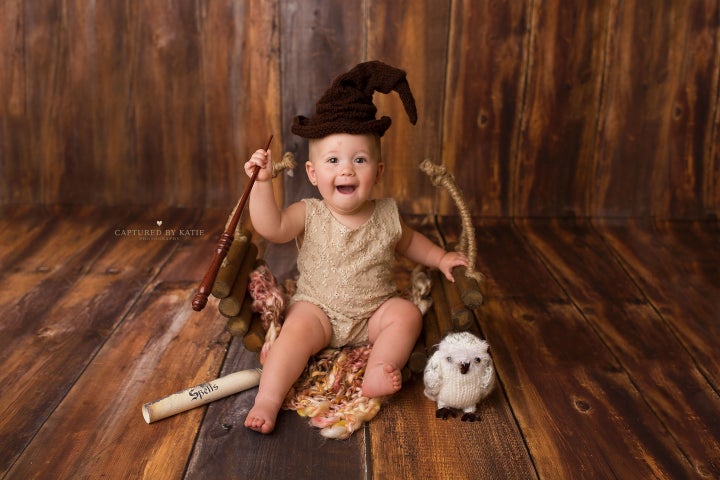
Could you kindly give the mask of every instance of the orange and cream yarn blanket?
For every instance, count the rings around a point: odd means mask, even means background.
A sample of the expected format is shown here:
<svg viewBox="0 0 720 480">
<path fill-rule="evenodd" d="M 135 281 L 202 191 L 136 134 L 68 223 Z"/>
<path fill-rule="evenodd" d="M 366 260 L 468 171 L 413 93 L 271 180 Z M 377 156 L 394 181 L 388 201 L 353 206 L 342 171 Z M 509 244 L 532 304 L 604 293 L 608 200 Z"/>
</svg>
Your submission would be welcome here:
<svg viewBox="0 0 720 480">
<path fill-rule="evenodd" d="M 361 389 L 362 381 L 371 348 L 370 344 L 356 347 L 343 347 L 339 349 L 326 349 L 311 359 L 304 373 L 291 389 L 285 400 L 284 408 L 296 411 L 299 415 L 309 418 L 309 424 L 320 429 L 320 434 L 326 438 L 345 439 L 376 415 L 380 409 L 381 401 L 362 396 Z"/>
<path fill-rule="evenodd" d="M 285 397 L 283 408 L 296 411 L 299 415 L 309 418 L 309 423 L 320 430 L 322 436 L 335 439 L 347 439 L 366 422 L 370 420 L 380 411 L 381 399 L 371 399 L 362 395 L 361 387 L 367 361 L 371 348 L 370 344 L 336 349 L 327 348 L 311 358 L 303 373 Z M 262 364 L 281 328 L 284 308 L 293 291 L 293 283 L 289 282 L 282 286 L 278 285 L 267 265 L 261 265 L 250 274 L 249 290 L 253 301 L 253 311 L 260 313 L 266 333 L 265 343 L 259 355 Z M 424 314 L 429 306 L 430 281 L 424 273 L 414 272 L 412 298 Z"/>
</svg>

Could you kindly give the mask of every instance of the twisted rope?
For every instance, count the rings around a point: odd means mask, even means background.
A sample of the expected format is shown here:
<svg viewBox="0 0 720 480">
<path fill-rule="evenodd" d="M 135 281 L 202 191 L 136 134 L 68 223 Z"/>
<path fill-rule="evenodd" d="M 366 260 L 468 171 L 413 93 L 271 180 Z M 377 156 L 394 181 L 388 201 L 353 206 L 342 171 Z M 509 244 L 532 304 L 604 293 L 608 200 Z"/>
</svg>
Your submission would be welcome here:
<svg viewBox="0 0 720 480">
<path fill-rule="evenodd" d="M 446 189 L 455 203 L 460 213 L 462 229 L 460 239 L 456 249 L 467 255 L 469 264 L 466 270 L 466 276 L 474 279 L 479 282 L 483 281 L 484 277 L 480 272 L 476 271 L 475 267 L 477 256 L 477 247 L 475 237 L 475 233 L 472 221 L 472 216 L 462 193 L 456 183 L 453 175 L 449 173 L 444 165 L 433 164 L 429 159 L 425 159 L 420 164 L 420 169 L 429 176 L 432 184 L 437 187 L 442 187 Z"/>
</svg>

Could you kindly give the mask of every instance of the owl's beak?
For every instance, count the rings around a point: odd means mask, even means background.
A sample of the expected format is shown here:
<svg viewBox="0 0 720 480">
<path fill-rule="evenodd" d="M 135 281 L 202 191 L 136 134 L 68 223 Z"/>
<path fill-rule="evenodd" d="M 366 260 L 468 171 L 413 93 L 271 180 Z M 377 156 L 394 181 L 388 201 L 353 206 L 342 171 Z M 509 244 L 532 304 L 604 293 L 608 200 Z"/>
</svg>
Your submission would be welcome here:
<svg viewBox="0 0 720 480">
<path fill-rule="evenodd" d="M 460 364 L 460 370 L 461 374 L 465 374 L 469 371 L 470 363 L 468 362 L 464 362 Z"/>
</svg>

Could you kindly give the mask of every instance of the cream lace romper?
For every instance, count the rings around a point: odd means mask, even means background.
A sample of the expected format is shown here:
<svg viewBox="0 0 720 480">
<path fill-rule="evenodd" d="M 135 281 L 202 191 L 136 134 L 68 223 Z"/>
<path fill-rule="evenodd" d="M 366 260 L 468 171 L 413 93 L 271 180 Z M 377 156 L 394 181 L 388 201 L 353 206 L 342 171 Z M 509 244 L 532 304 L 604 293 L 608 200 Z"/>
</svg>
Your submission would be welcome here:
<svg viewBox="0 0 720 480">
<path fill-rule="evenodd" d="M 393 199 L 375 200 L 375 209 L 367 222 L 356 229 L 350 229 L 336 220 L 322 201 L 318 199 L 305 199 L 306 208 L 305 231 L 297 262 L 300 275 L 292 302 L 307 301 L 319 306 L 327 314 L 333 330 L 330 346 L 337 347 L 368 342 L 368 321 L 372 314 L 388 299 L 396 295 L 397 289 L 391 272 L 395 261 L 395 248 L 401 236 L 401 226 L 397 205 Z"/>
</svg>

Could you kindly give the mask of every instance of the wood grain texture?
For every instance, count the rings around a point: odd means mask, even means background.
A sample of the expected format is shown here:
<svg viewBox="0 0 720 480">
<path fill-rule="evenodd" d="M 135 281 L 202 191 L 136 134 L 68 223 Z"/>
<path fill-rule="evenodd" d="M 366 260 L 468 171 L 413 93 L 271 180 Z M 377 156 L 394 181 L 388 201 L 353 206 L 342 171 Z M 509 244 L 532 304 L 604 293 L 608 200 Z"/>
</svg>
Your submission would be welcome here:
<svg viewBox="0 0 720 480">
<path fill-rule="evenodd" d="M 130 103 L 135 145 L 133 155 L 135 177 L 135 187 L 146 203 L 167 202 L 178 205 L 203 205 L 201 188 L 207 168 L 200 159 L 202 148 L 201 137 L 203 113 L 202 96 L 200 91 L 202 66 L 198 38 L 197 11 L 194 3 L 163 0 L 156 2 L 141 2 L 136 5 L 137 11 L 132 19 L 133 42 L 137 50 L 131 62 L 133 93 Z"/>
<path fill-rule="evenodd" d="M 554 478 L 599 477 L 645 478 L 652 476 L 671 478 L 692 476 L 694 468 L 668 437 L 666 428 L 646 403 L 636 385 L 564 290 L 550 274 L 513 225 L 499 223 L 491 229 L 479 225 L 478 248 L 485 272 L 498 290 L 489 290 L 485 304 L 476 310 L 482 330 L 489 342 L 498 373 L 540 477 Z M 456 235 L 458 224 L 442 224 L 440 228 L 448 236 Z M 526 268 L 509 268 L 508 257 Z M 499 230 L 504 233 L 488 242 Z"/>
<path fill-rule="evenodd" d="M 487 276 L 482 289 L 485 297 L 525 296 L 537 298 L 544 301 L 559 301 L 567 297 L 552 278 L 546 274 L 546 268 L 538 261 L 527 262 L 528 256 L 532 257 L 521 237 L 513 232 L 511 220 L 506 219 L 481 219 L 474 222 L 478 254 L 476 269 Z M 458 240 L 460 228 L 460 221 L 458 217 L 441 217 L 438 222 L 439 229 L 445 237 L 447 244 Z M 517 251 L 524 253 L 518 256 L 506 253 Z M 512 289 L 508 289 L 507 285 L 512 285 Z"/>
<path fill-rule="evenodd" d="M 105 218 L 101 211 L 86 211 L 75 217 L 51 216 L 41 223 L 42 227 L 35 238 L 30 237 L 28 243 L 13 251 L 19 256 L 2 261 L 4 268 L 1 275 L 0 301 L 7 309 L 2 325 L 3 334 L 0 338 L 0 358 L 14 351 L 12 345 L 22 336 L 34 337 L 41 328 L 46 316 L 67 293 L 72 291 L 75 283 L 82 278 L 89 266 L 93 264 L 102 253 L 105 245 L 113 236 L 113 228 L 98 228 L 98 223 Z M 18 225 L 17 230 L 23 232 L 23 228 Z"/>
<path fill-rule="evenodd" d="M 275 154 L 274 160 L 279 162 L 282 152 L 281 101 L 279 47 L 280 38 L 279 23 L 279 3 L 256 0 L 242 2 L 202 0 L 199 4 L 200 14 L 200 35 L 204 98 L 204 129 L 206 165 L 206 190 L 203 204 L 214 206 L 234 205 L 248 181 L 242 166 L 254 151 L 263 147 L 263 142 L 271 133 L 275 136 L 271 148 Z M 282 188 L 282 182 L 276 182 L 276 186 Z"/>
<path fill-rule="evenodd" d="M 655 414 L 663 423 L 681 451 L 689 458 L 697 475 L 702 478 L 716 477 L 720 475 L 720 427 L 713 420 L 720 409 L 720 399 L 692 356 L 676 339 L 674 330 L 645 298 L 643 293 L 632 281 L 603 240 L 588 223 L 579 224 L 524 222 L 520 228 L 577 306 L 582 310 L 583 315 L 613 352 Z M 701 242 L 692 242 L 696 252 L 703 251 Z M 685 320 L 682 329 L 692 329 Z M 629 234 L 635 236 L 630 228 Z"/>
<path fill-rule="evenodd" d="M 103 473 L 119 478 L 178 478 L 184 470 L 203 411 L 197 409 L 149 426 L 142 419 L 140 408 L 143 403 L 216 377 L 224 354 L 222 342 L 211 342 L 199 348 L 194 339 L 199 335 L 206 336 L 208 327 L 221 335 L 225 323 L 210 314 L 198 314 L 177 306 L 190 300 L 194 282 L 166 282 L 153 289 L 152 301 L 140 301 L 141 313 L 130 317 L 97 357 L 39 433 L 30 447 L 14 466 L 10 474 L 26 478 L 39 472 L 65 477 L 76 475 L 91 475 L 96 472 L 96 465 L 102 465 Z M 74 441 L 65 443 L 62 448 L 54 448 L 51 455 L 46 454 L 49 442 L 68 431 L 73 432 Z M 117 457 L 132 458 L 133 462 L 117 462 Z M 85 391 L 96 391 L 92 398 L 87 398 Z M 136 360 L 128 363 L 126 359 L 129 354 Z M 35 460 L 43 456 L 42 465 Z"/>
<path fill-rule="evenodd" d="M 709 127 L 710 131 L 710 141 L 704 156 L 703 167 L 704 174 L 703 181 L 703 205 L 706 210 L 706 216 L 716 220 L 720 214 L 720 146 L 720 104 L 720 97 L 713 107 L 712 120 Z M 717 48 L 715 54 L 715 66 L 713 70 L 713 88 L 720 82 L 720 48 Z M 717 45 L 720 45 L 720 28 L 714 32 L 714 37 Z"/>
<path fill-rule="evenodd" d="M 3 415 L 0 427 L 4 438 L 13 440 L 2 451 L 4 468 L 10 468 L 16 456 L 21 455 L 13 469 L 24 463 L 32 471 L 38 467 L 34 453 L 24 457 L 28 450 L 24 448 L 32 438 L 43 452 L 41 427 L 47 428 L 47 420 L 51 413 L 55 414 L 80 375 L 86 373 L 96 354 L 123 319 L 148 281 L 154 276 L 176 246 L 172 241 L 146 241 L 116 237 L 114 221 L 128 226 L 142 217 L 133 218 L 132 222 L 122 216 L 109 218 L 98 213 L 73 217 L 77 225 L 68 228 L 67 221 L 58 221 L 60 229 L 51 239 L 46 238 L 47 247 L 28 257 L 31 263 L 40 262 L 45 268 L 32 273 L 43 280 L 34 287 L 22 283 L 22 277 L 29 274 L 21 270 L 5 279 L 14 283 L 24 293 L 14 302 L 0 299 L 14 313 L 3 317 L 2 353 L 0 359 L 5 367 L 1 380 L 15 388 L 3 390 L 1 402 Z M 192 221 L 187 211 L 167 210 L 147 211 L 156 218 L 161 215 L 168 223 Z M 107 387 L 107 378 L 114 377 L 105 371 L 105 377 L 87 385 L 84 390 L 94 391 L 98 385 L 105 385 L 108 392 L 115 386 Z M 70 411 L 79 416 L 87 414 L 83 405 L 70 402 Z M 50 257 L 59 264 L 47 263 L 42 250 L 52 250 Z M 72 422 L 63 429 L 75 431 L 76 426 Z M 64 458 L 67 453 L 58 451 L 59 458 Z M 73 232 L 65 238 L 61 232 Z M 155 223 L 146 218 L 143 224 Z M 114 366 L 123 364 L 115 359 Z M 125 355 L 119 349 L 115 355 Z M 82 461 L 82 452 L 76 452 Z"/>
<path fill-rule="evenodd" d="M 0 208 L 0 277 L 15 272 L 19 265 L 23 264 L 30 255 L 36 251 L 43 242 L 47 241 L 47 237 L 56 227 L 56 216 L 43 207 L 26 205 Z M 57 206 L 53 210 L 58 211 Z"/>
<path fill-rule="evenodd" d="M 477 216 L 507 216 L 511 214 L 510 205 L 512 183 L 518 180 L 512 177 L 516 154 L 514 145 L 519 126 L 519 116 L 523 101 L 529 28 L 530 2 L 485 2 L 457 1 L 452 4 L 448 57 L 451 61 L 447 69 L 442 157 L 449 170 L 455 174 L 459 187 L 467 196 L 470 210 Z M 441 214 L 455 214 L 457 210 L 448 195 L 440 195 L 437 212 Z"/>
<path fill-rule="evenodd" d="M 62 108 L 61 64 L 65 57 L 65 46 L 59 18 L 61 18 L 60 5 L 48 2 L 29 5 L 24 11 L 25 49 L 26 101 L 28 107 L 24 121 L 16 123 L 17 130 L 10 132 L 9 139 L 17 133 L 19 141 L 27 142 L 26 157 L 14 159 L 19 169 L 15 172 L 20 183 L 7 185 L 15 191 L 12 196 L 17 203 L 58 203 L 57 187 L 63 168 L 61 142 L 61 127 L 55 119 Z M 26 133 L 22 133 L 22 129 L 29 129 Z"/>
<path fill-rule="evenodd" d="M 3 67 L 0 74 L 0 110 L 0 118 L 10 115 L 17 115 L 22 114 L 25 107 L 24 101 L 25 93 L 24 46 L 24 33 L 23 0 L 8 0 L 3 2 L 3 14 L 0 20 L 0 56 L 0 65 Z"/>
<path fill-rule="evenodd" d="M 77 1 L 41 1 L 8 3 L 8 30 L 3 29 L 2 88 L 8 95 L 3 105 L 1 153 L 11 161 L 1 163 L 8 189 L 2 188 L 2 203 L 61 203 L 110 205 L 163 203 L 177 205 L 230 206 L 247 180 L 241 167 L 248 156 L 279 123 L 279 78 L 277 5 L 260 2 L 103 2 L 99 4 Z"/>
<path fill-rule="evenodd" d="M 700 84 L 710 84 L 713 58 L 701 44 L 708 40 L 695 35 L 705 22 L 717 16 L 715 3 L 683 2 L 652 3 L 636 2 L 618 4 L 611 18 L 613 32 L 609 46 L 606 82 L 606 106 L 602 113 L 600 128 L 601 139 L 597 149 L 598 178 L 593 216 L 670 216 L 671 205 L 679 194 L 685 201 L 686 215 L 694 210 L 696 216 L 700 187 L 693 172 L 699 167 L 693 158 L 695 151 L 704 149 L 707 133 L 705 128 L 693 129 L 694 120 L 708 116 L 709 111 L 705 105 L 717 103 L 716 93 L 707 91 L 709 97 L 696 102 L 693 92 Z M 689 41 L 699 47 L 698 56 L 690 60 L 686 55 Z"/>
<path fill-rule="evenodd" d="M 684 37 L 677 38 L 683 51 L 676 53 L 677 57 L 682 57 L 677 88 L 671 97 L 666 100 L 672 109 L 669 133 L 669 147 L 670 169 L 668 179 L 669 184 L 665 188 L 669 191 L 670 199 L 667 211 L 660 211 L 656 216 L 663 218 L 704 218 L 708 212 L 717 212 L 718 203 L 708 202 L 704 199 L 704 179 L 717 179 L 718 160 L 710 153 L 714 147 L 714 142 L 712 125 L 720 100 L 717 71 L 720 67 L 720 41 L 717 36 L 720 19 L 720 6 L 714 1 L 688 2 L 687 8 L 673 13 L 675 23 L 684 23 Z"/>
<path fill-rule="evenodd" d="M 595 181 L 593 159 L 596 141 L 596 124 L 599 113 L 605 66 L 605 48 L 609 26 L 607 21 L 612 2 L 587 3 L 580 1 L 552 1 L 533 4 L 530 15 L 532 21 L 527 66 L 527 91 L 520 112 L 521 123 L 517 151 L 518 158 L 510 175 L 512 182 L 511 210 L 514 215 L 537 217 L 572 215 L 584 216 L 589 215 L 592 189 L 588 188 Z"/>
<path fill-rule="evenodd" d="M 716 391 L 720 388 L 720 364 L 716 352 L 720 350 L 717 300 L 720 296 L 720 248 L 717 242 L 717 234 L 697 229 L 693 232 L 685 230 L 681 227 L 660 224 L 656 228 L 646 222 L 635 222 L 631 228 L 625 228 L 606 222 L 598 228 L 629 273 L 658 311 L 664 321 L 694 358 L 697 366 Z"/>
<path fill-rule="evenodd" d="M 91 150 L 86 151 L 90 158 L 78 160 L 91 172 L 92 182 L 79 191 L 73 192 L 78 203 L 91 202 L 95 204 L 147 204 L 148 182 L 161 179 L 135 179 L 139 172 L 135 156 L 137 151 L 135 142 L 138 137 L 136 130 L 134 100 L 138 88 L 137 59 L 142 46 L 138 34 L 140 9 L 131 2 L 102 2 L 94 5 L 86 21 L 90 22 L 83 40 L 86 44 L 87 61 L 92 67 L 87 92 L 80 92 L 91 97 L 89 102 L 78 100 L 82 103 L 90 103 L 85 108 L 92 124 Z M 87 2 L 76 2 L 76 9 L 80 14 L 87 6 Z M 86 191 L 88 185 L 103 186 Z M 151 188 L 157 189 L 158 184 L 154 183 Z M 83 62 L 79 62 L 78 69 L 82 68 Z"/>
<path fill-rule="evenodd" d="M 427 157 L 438 163 L 442 160 L 441 144 L 443 125 L 443 112 L 447 58 L 447 39 L 449 32 L 450 2 L 446 0 L 404 1 L 392 2 L 372 0 L 368 4 L 367 23 L 367 59 L 383 61 L 406 71 L 409 84 L 415 98 L 418 112 L 418 123 L 414 126 L 410 123 L 401 101 L 396 93 L 375 95 L 375 103 L 378 108 L 378 117 L 386 115 L 392 119 L 392 125 L 383 138 L 383 157 L 385 164 L 383 179 L 374 191 L 378 197 L 389 196 L 397 199 L 401 211 L 417 213 L 434 211 L 437 191 L 417 166 Z"/>
<path fill-rule="evenodd" d="M 459 418 L 444 420 L 435 418 L 436 404 L 424 397 L 422 379 L 418 378 L 404 385 L 402 390 L 385 405 L 369 425 L 373 465 L 373 478 L 431 478 L 476 479 L 537 478 L 530 458 L 517 429 L 509 406 L 501 389 L 497 389 L 479 405 L 480 422 L 461 422 Z"/>
<path fill-rule="evenodd" d="M 58 11 L 60 27 L 58 38 L 53 39 L 61 49 L 53 59 L 56 76 L 56 83 L 50 96 L 58 101 L 58 111 L 51 114 L 47 121 L 52 122 L 57 130 L 57 159 L 49 155 L 44 158 L 43 170 L 52 174 L 46 189 L 47 201 L 54 197 L 63 202 L 73 204 L 93 203 L 104 204 L 95 195 L 101 195 L 101 190 L 87 190 L 87 186 L 103 181 L 107 159 L 95 153 L 96 138 L 106 133 L 101 123 L 95 121 L 100 98 L 96 87 L 98 73 L 101 69 L 97 62 L 102 58 L 112 58 L 117 52 L 112 52 L 108 55 L 97 54 L 96 38 L 97 10 L 86 2 L 79 0 L 58 3 Z M 128 97 L 120 97 L 122 104 Z M 110 69 L 102 69 L 105 73 Z"/>
<path fill-rule="evenodd" d="M 664 427 L 649 409 L 638 391 L 573 305 L 566 303 L 545 303 L 532 299 L 507 299 L 487 299 L 482 325 L 492 349 L 497 368 L 540 477 L 551 478 L 573 478 L 585 476 L 600 478 L 618 477 L 629 478 L 691 478 L 695 471 L 668 437 Z M 513 345 L 524 345 L 521 349 Z"/>
<path fill-rule="evenodd" d="M 350 5 L 325 0 L 161 1 L 4 0 L 0 33 L 0 204 L 151 205 L 222 207 L 231 206 L 247 180 L 241 165 L 271 131 L 276 135 L 274 154 L 289 150 L 299 156 L 295 175 L 276 180 L 279 204 L 317 194 L 304 177 L 307 142 L 288 132 L 295 114 L 311 115 L 316 100 L 336 76 L 362 61 L 378 58 L 406 69 L 419 106 L 419 124 L 411 128 L 395 95 L 377 97 L 380 114 L 389 113 L 396 122 L 384 142 L 388 168 L 377 194 L 395 196 L 406 213 L 456 213 L 450 198 L 417 173 L 417 164 L 424 156 L 448 164 L 475 215 L 486 217 L 588 216 L 687 219 L 717 218 L 720 207 L 720 20 L 720 9 L 714 0 L 685 0 L 655 3 L 616 0 L 590 4 L 579 2 L 367 1 Z"/>
</svg>

